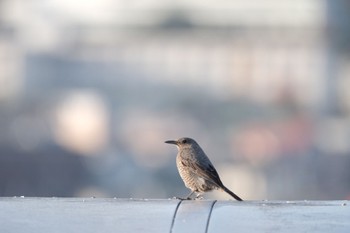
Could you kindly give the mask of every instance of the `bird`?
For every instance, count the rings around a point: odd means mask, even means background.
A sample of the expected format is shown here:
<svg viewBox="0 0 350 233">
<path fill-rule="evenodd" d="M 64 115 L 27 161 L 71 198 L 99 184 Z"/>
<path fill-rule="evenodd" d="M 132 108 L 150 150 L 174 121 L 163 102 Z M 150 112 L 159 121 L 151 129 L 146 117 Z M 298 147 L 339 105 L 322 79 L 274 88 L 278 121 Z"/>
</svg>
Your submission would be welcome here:
<svg viewBox="0 0 350 233">
<path fill-rule="evenodd" d="M 195 193 L 196 195 L 195 199 L 199 199 L 203 193 L 214 190 L 221 190 L 225 192 L 231 196 L 238 201 L 243 201 L 242 199 L 226 187 L 225 187 L 220 178 L 215 168 L 203 150 L 195 140 L 191 138 L 187 137 L 183 137 L 177 140 L 168 140 L 164 142 L 168 144 L 172 144 L 176 145 L 178 149 L 178 153 L 176 158 L 176 162 L 179 173 L 186 187 L 191 190 L 190 194 L 184 198 L 178 198 L 184 200 L 192 200 L 191 196 Z"/>
</svg>

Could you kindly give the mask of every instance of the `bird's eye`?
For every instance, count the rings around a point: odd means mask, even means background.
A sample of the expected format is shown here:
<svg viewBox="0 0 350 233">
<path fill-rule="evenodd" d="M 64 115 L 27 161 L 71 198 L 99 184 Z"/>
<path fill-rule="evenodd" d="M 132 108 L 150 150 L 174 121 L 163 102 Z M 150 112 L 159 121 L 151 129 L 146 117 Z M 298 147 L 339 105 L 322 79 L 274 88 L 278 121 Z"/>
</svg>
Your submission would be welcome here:
<svg viewBox="0 0 350 233">
<path fill-rule="evenodd" d="M 183 139 L 182 143 L 185 143 L 183 144 L 187 143 L 187 140 L 186 139 Z"/>
</svg>

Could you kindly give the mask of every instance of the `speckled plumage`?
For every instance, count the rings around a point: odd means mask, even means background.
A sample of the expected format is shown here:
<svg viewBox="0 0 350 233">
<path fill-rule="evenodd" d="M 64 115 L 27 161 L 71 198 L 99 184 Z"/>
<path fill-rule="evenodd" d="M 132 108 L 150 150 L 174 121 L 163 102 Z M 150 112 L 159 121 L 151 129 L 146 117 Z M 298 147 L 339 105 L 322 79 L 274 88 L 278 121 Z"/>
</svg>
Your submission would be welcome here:
<svg viewBox="0 0 350 233">
<path fill-rule="evenodd" d="M 185 199 L 189 199 L 192 194 L 196 192 L 197 197 L 204 192 L 210 191 L 216 189 L 220 189 L 226 192 L 237 200 L 241 201 L 242 199 L 225 187 L 221 181 L 219 176 L 216 170 L 209 159 L 205 153 L 201 148 L 196 141 L 190 138 L 181 138 L 175 141 L 171 140 L 165 142 L 168 143 L 177 145 L 178 149 L 178 153 L 176 158 L 176 162 L 179 173 L 186 187 L 190 189 L 191 191 L 190 195 Z"/>
</svg>

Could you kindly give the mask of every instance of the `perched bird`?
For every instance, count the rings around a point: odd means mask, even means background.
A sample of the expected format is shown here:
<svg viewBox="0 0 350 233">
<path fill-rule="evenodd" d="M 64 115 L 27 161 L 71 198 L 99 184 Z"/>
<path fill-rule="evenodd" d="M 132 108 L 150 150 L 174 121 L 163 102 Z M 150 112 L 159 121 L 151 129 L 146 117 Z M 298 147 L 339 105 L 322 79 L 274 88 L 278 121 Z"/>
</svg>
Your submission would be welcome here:
<svg viewBox="0 0 350 233">
<path fill-rule="evenodd" d="M 196 192 L 196 198 L 200 197 L 202 193 L 210 191 L 217 189 L 225 191 L 227 193 L 237 200 L 242 202 L 242 199 L 235 194 L 224 186 L 216 170 L 211 162 L 207 156 L 196 141 L 190 138 L 185 137 L 177 140 L 171 140 L 165 141 L 165 143 L 172 144 L 176 145 L 178 149 L 178 153 L 176 158 L 176 162 L 179 173 L 186 187 L 190 189 L 191 193 L 184 199 L 190 200 L 192 195 Z"/>
</svg>

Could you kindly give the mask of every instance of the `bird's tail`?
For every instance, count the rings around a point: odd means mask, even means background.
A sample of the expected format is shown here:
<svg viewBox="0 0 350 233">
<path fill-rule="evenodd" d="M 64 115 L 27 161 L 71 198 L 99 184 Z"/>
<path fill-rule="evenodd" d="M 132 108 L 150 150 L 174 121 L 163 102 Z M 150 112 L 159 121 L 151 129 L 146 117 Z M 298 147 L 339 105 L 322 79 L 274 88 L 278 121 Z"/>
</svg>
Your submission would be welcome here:
<svg viewBox="0 0 350 233">
<path fill-rule="evenodd" d="M 222 186 L 222 189 L 227 193 L 230 195 L 238 201 L 244 201 L 234 193 L 224 186 Z"/>
</svg>

